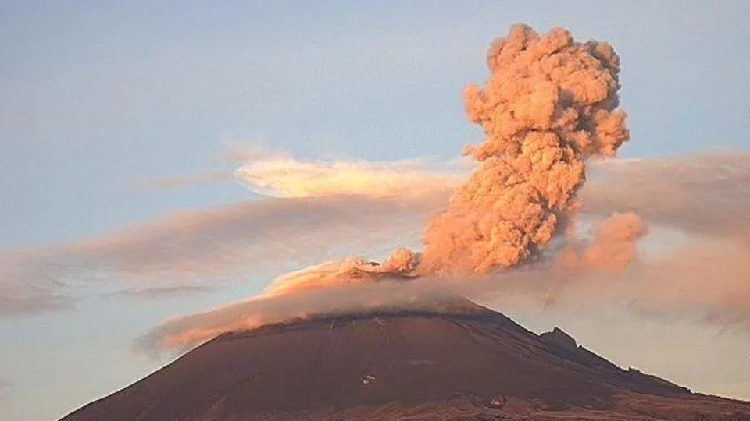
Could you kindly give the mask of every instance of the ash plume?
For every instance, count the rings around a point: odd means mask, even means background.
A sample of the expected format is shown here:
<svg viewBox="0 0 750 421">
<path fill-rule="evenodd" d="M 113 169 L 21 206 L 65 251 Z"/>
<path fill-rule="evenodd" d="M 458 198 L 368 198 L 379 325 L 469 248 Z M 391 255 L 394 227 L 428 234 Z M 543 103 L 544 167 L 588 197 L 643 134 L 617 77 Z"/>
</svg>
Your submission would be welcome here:
<svg viewBox="0 0 750 421">
<path fill-rule="evenodd" d="M 566 29 L 555 29 L 543 36 L 524 24 L 512 27 L 508 36 L 492 43 L 486 61 L 491 74 L 483 88 L 473 85 L 465 90 L 465 103 L 469 120 L 483 128 L 486 138 L 482 144 L 466 148 L 465 153 L 480 163 L 467 182 L 456 190 L 447 208 L 430 219 L 423 234 L 423 253 L 399 249 L 383 265 L 357 258 L 323 264 L 279 277 L 261 296 L 201 315 L 173 320 L 150 332 L 147 342 L 173 348 L 193 345 L 227 330 L 248 329 L 321 311 L 334 312 L 357 311 L 372 305 L 392 302 L 391 291 L 401 291 L 395 296 L 408 304 L 414 296 L 429 295 L 438 290 L 466 296 L 506 291 L 509 284 L 517 284 L 522 296 L 541 303 L 551 293 L 561 295 L 566 283 L 548 285 L 548 270 L 561 270 L 557 260 L 500 276 L 495 272 L 536 260 L 557 235 L 566 234 L 568 241 L 560 256 L 571 270 L 563 271 L 572 276 L 605 269 L 622 269 L 636 257 L 636 242 L 647 233 L 646 223 L 635 214 L 623 212 L 610 216 L 594 231 L 594 238 L 586 242 L 576 238 L 574 218 L 580 204 L 577 196 L 586 179 L 586 163 L 589 158 L 611 158 L 629 137 L 625 113 L 619 110 L 619 58 L 609 44 L 592 41 L 577 43 Z M 332 181 L 338 190 L 338 174 L 361 174 L 361 167 L 320 168 L 286 161 L 265 167 L 253 163 L 237 173 L 252 185 L 269 187 L 272 192 L 305 196 L 331 190 Z M 376 194 L 407 188 L 387 177 Z M 266 170 L 279 171 L 287 177 L 284 183 L 268 184 Z M 366 177 L 352 192 L 362 192 L 361 185 L 375 185 L 380 178 Z M 455 280 L 470 275 L 475 280 L 457 288 Z M 366 173 L 392 175 L 391 171 L 367 169 Z M 379 282 L 417 278 L 408 282 Z M 416 184 L 424 184 L 419 172 Z M 388 294 L 374 294 L 387 289 Z"/>
<path fill-rule="evenodd" d="M 648 233 L 648 226 L 636 213 L 616 213 L 603 221 L 596 227 L 593 238 L 587 245 L 581 247 L 578 241 L 573 241 L 566 249 L 561 252 L 557 258 L 567 269 L 576 268 L 588 268 L 606 270 L 621 270 L 626 268 L 636 256 L 637 248 L 637 241 Z"/>
<path fill-rule="evenodd" d="M 361 258 L 352 258 L 341 261 L 333 261 L 310 267 L 280 276 L 265 290 L 264 296 L 269 297 L 281 296 L 329 288 L 363 284 L 386 278 L 394 279 L 411 279 L 418 263 L 418 254 L 406 249 L 398 249 L 382 264 L 365 260 Z"/>
<path fill-rule="evenodd" d="M 478 275 L 516 266 L 538 256 L 572 216 L 578 207 L 577 194 L 586 178 L 586 160 L 590 157 L 613 157 L 620 146 L 629 138 L 625 113 L 619 110 L 619 58 L 610 44 L 593 41 L 578 43 L 566 29 L 555 29 L 542 36 L 526 25 L 519 24 L 512 27 L 508 36 L 493 43 L 488 51 L 487 64 L 491 74 L 483 89 L 472 84 L 465 90 L 465 104 L 469 120 L 483 128 L 486 138 L 482 144 L 466 148 L 465 153 L 479 162 L 479 166 L 453 196 L 448 209 L 432 218 L 425 229 L 421 273 L 429 274 Z"/>
</svg>

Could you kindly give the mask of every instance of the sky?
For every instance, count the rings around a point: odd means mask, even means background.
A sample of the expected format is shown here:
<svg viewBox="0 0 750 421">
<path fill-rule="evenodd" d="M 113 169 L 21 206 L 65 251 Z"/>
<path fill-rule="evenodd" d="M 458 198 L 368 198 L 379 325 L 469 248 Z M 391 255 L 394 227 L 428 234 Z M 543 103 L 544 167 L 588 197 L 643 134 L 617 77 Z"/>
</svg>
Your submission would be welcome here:
<svg viewBox="0 0 750 421">
<path fill-rule="evenodd" d="M 15 309 L 0 297 L 0 327 L 0 420 L 51 420 L 129 384 L 168 362 L 173 355 L 149 355 L 134 348 L 133 340 L 168 318 L 203 311 L 259 293 L 277 275 L 317 262 L 317 258 L 364 254 L 380 259 L 390 247 L 418 244 L 421 225 L 394 211 L 406 227 L 390 237 L 373 232 L 387 223 L 370 218 L 358 225 L 356 216 L 375 205 L 320 202 L 309 204 L 322 213 L 341 205 L 351 210 L 352 221 L 322 221 L 338 230 L 327 237 L 301 214 L 285 214 L 274 208 L 252 209 L 266 225 L 232 225 L 245 204 L 264 199 L 258 193 L 224 175 L 242 165 L 234 158 L 238 152 L 262 150 L 308 162 L 330 161 L 415 162 L 425 166 L 456 159 L 464 145 L 479 141 L 482 131 L 467 122 L 462 103 L 463 87 L 486 80 L 485 48 L 515 22 L 525 22 L 543 32 L 558 26 L 569 28 L 578 40 L 595 39 L 612 42 L 621 58 L 622 107 L 628 111 L 631 140 L 621 149 L 620 158 L 649 160 L 718 152 L 750 152 L 747 130 L 750 62 L 748 51 L 750 3 L 739 0 L 712 3 L 697 1 L 574 2 L 444 1 L 374 2 L 174 2 L 2 1 L 0 20 L 0 189 L 0 262 L 7 267 L 26 258 L 33 272 L 37 253 L 61 247 L 67 251 L 63 276 L 28 279 L 11 270 L 0 272 L 9 288 L 43 289 L 56 283 L 55 296 L 31 309 Z M 750 336 L 687 321 L 646 318 L 614 311 L 594 317 L 521 310 L 512 315 L 536 331 L 562 323 L 583 344 L 618 363 L 639 367 L 700 391 L 750 399 L 750 361 L 736 350 L 750 346 Z M 247 267 L 214 265 L 199 271 L 180 270 L 204 255 L 188 255 L 166 271 L 158 261 L 128 255 L 116 273 L 87 259 L 98 250 L 120 251 L 122 244 L 163 241 L 163 257 L 184 244 L 167 236 L 189 232 L 177 225 L 154 241 L 152 224 L 178 212 L 186 220 L 216 208 L 223 243 L 210 250 L 212 258 L 224 262 L 226 253 L 247 253 Z M 300 239 L 277 229 L 279 219 L 311 230 Z M 295 259 L 268 258 L 274 250 L 296 249 Z M 695 367 L 717 359 L 711 370 Z"/>
</svg>

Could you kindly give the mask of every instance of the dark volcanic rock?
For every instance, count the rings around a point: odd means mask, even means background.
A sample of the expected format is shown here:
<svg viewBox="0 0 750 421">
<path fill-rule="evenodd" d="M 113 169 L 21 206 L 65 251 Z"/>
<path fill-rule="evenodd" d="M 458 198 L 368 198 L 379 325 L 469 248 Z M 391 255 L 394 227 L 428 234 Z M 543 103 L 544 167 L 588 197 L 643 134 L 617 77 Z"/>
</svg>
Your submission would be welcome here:
<svg viewBox="0 0 750 421">
<path fill-rule="evenodd" d="M 579 346 L 560 329 L 538 337 L 501 314 L 473 305 L 463 305 L 438 313 L 408 310 L 319 318 L 260 328 L 254 331 L 225 334 L 197 348 L 167 366 L 131 386 L 67 415 L 66 420 L 288 420 L 499 419 L 660 419 L 727 419 L 750 411 L 746 403 L 696 395 L 659 378 L 634 371 L 625 371 Z"/>
<path fill-rule="evenodd" d="M 578 346 L 574 338 L 569 335 L 556 326 L 552 331 L 543 333 L 539 335 L 541 339 L 548 343 L 563 349 L 574 351 L 576 350 Z"/>
</svg>

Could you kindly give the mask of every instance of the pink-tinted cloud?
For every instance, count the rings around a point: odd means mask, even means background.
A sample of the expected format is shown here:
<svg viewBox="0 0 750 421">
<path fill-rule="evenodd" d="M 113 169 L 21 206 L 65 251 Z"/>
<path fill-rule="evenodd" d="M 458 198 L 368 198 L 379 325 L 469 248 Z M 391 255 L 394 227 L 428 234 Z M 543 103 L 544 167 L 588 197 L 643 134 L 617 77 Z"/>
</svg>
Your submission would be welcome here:
<svg viewBox="0 0 750 421">
<path fill-rule="evenodd" d="M 173 286 L 166 286 L 143 288 L 125 289 L 105 294 L 104 297 L 114 297 L 127 298 L 135 300 L 159 300 L 177 298 L 189 295 L 202 294 L 214 291 L 215 289 L 206 285 L 177 285 Z"/>
<path fill-rule="evenodd" d="M 94 239 L 23 252 L 5 253 L 2 257 L 0 289 L 1 313 L 6 316 L 64 309 L 73 305 L 66 284 L 124 278 L 140 282 L 128 286 L 137 289 L 192 284 L 195 279 L 237 273 L 257 274 L 261 269 L 279 271 L 351 254 L 371 254 L 372 250 L 395 246 L 404 235 L 416 239 L 428 214 L 446 204 L 448 192 L 418 197 L 392 198 L 344 197 L 276 199 L 173 214 Z M 750 218 L 745 211 L 750 205 L 750 154 L 720 155 L 654 160 L 610 161 L 594 165 L 590 183 L 582 191 L 583 213 L 606 216 L 614 212 L 634 212 L 650 225 L 667 226 L 684 232 L 747 244 L 750 237 Z M 727 307 L 739 307 L 743 296 L 727 300 Z M 709 269 L 711 257 L 704 260 Z"/>
<path fill-rule="evenodd" d="M 210 209 L 174 213 L 155 220 L 124 228 L 116 232 L 86 240 L 20 252 L 5 253 L 0 259 L 5 263 L 0 269 L 0 287 L 5 292 L 0 298 L 4 304 L 1 314 L 22 314 L 63 308 L 69 304 L 65 296 L 69 284 L 84 285 L 88 282 L 107 282 L 127 280 L 131 287 L 157 287 L 192 284 L 194 280 L 231 276 L 256 275 L 264 270 L 307 265 L 353 252 L 367 252 L 388 246 L 395 241 L 418 238 L 420 228 L 429 213 L 445 204 L 446 193 L 435 193 L 406 198 L 397 197 L 381 198 L 339 196 L 251 201 Z"/>
<path fill-rule="evenodd" d="M 365 311 L 372 309 L 383 311 L 389 309 L 414 308 L 428 308 L 439 311 L 435 304 L 450 294 L 444 285 L 437 282 L 407 281 L 400 279 L 371 279 L 360 282 L 342 283 L 325 288 L 302 291 L 292 294 L 261 296 L 199 314 L 172 319 L 157 327 L 137 340 L 139 348 L 152 352 L 165 349 L 178 350 L 189 348 L 225 332 L 243 330 L 250 330 L 266 324 L 278 323 L 323 313 L 345 313 Z"/>
<path fill-rule="evenodd" d="M 24 288 L 21 290 L 13 290 L 9 291 L 8 288 L 0 288 L 0 318 L 24 316 L 50 312 L 54 312 L 73 308 L 75 300 L 63 293 L 50 291 L 51 288 Z"/>
<path fill-rule="evenodd" d="M 719 154 L 648 160 L 628 160 L 600 166 L 594 174 L 594 181 L 582 191 L 582 212 L 604 215 L 613 212 L 634 212 L 648 223 L 658 224 L 684 231 L 713 237 L 732 238 L 742 241 L 750 240 L 750 213 L 746 212 L 750 204 L 750 154 L 746 153 Z"/>
<path fill-rule="evenodd" d="M 542 35 L 523 23 L 512 26 L 507 36 L 493 42 L 486 55 L 490 76 L 483 86 L 470 85 L 465 91 L 465 107 L 470 121 L 482 127 L 485 138 L 479 145 L 467 147 L 465 153 L 478 161 L 478 167 L 452 197 L 449 207 L 431 219 L 425 229 L 423 257 L 421 272 L 428 274 L 480 275 L 515 267 L 538 257 L 554 240 L 579 208 L 577 194 L 586 181 L 586 164 L 589 157 L 614 157 L 618 148 L 629 139 L 625 113 L 619 109 L 619 79 L 620 59 L 610 44 L 595 41 L 577 42 L 567 29 L 557 28 Z"/>
<path fill-rule="evenodd" d="M 203 313 L 170 320 L 146 334 L 141 340 L 151 350 L 189 348 L 225 332 L 252 329 L 268 324 L 278 323 L 319 314 L 360 312 L 379 307 L 409 308 L 431 302 L 432 298 L 456 295 L 491 304 L 505 312 L 554 309 L 571 314 L 584 315 L 615 308 L 658 320 L 687 320 L 750 333 L 750 283 L 750 265 L 745 258 L 747 249 L 735 249 L 733 244 L 696 243 L 655 260 L 641 259 L 631 264 L 626 271 L 614 272 L 594 266 L 561 267 L 552 262 L 473 279 L 449 278 L 385 279 L 359 275 L 342 281 L 351 265 L 329 265 L 323 270 L 319 267 L 289 275 L 295 278 L 297 288 L 294 293 L 265 295 Z M 312 285 L 303 286 L 304 282 L 310 281 L 312 276 Z"/>
<path fill-rule="evenodd" d="M 0 256 L 0 318 L 9 317 L 25 316 L 69 309 L 73 307 L 74 299 L 67 295 L 64 283 L 45 274 L 43 268 L 25 261 L 30 257 L 23 253 L 9 253 L 4 256 Z"/>
</svg>

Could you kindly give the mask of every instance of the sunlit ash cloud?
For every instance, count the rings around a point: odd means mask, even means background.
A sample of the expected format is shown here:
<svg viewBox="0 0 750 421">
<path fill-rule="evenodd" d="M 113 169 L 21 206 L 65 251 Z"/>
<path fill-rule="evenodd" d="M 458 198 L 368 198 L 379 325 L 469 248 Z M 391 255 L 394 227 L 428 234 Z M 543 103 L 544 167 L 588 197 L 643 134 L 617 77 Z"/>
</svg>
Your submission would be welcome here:
<svg viewBox="0 0 750 421">
<path fill-rule="evenodd" d="M 201 291 L 215 278 L 239 273 L 250 276 L 282 266 L 299 269 L 277 277 L 260 295 L 198 314 L 168 320 L 139 338 L 139 345 L 150 350 L 189 348 L 222 333 L 322 314 L 434 305 L 434 298 L 458 295 L 511 308 L 558 308 L 573 311 L 594 306 L 618 306 L 645 317 L 690 319 L 745 332 L 750 330 L 750 262 L 750 154 L 724 154 L 645 160 L 610 160 L 629 137 L 625 114 L 619 107 L 619 57 L 606 42 L 577 42 L 567 30 L 556 29 L 543 36 L 521 24 L 492 44 L 488 53 L 489 79 L 481 86 L 471 86 L 464 92 L 468 119 L 483 128 L 485 141 L 464 151 L 472 161 L 441 162 L 427 159 L 386 162 L 304 161 L 281 155 L 243 154 L 233 178 L 263 198 L 214 208 L 174 213 L 98 237 L 0 256 L 0 317 L 64 309 L 72 303 L 65 293 L 72 278 L 76 283 L 125 281 L 117 296 L 156 299 Z M 641 245 L 663 227 L 683 234 L 685 244 L 663 246 L 656 255 L 643 254 Z M 364 257 L 387 248 L 396 250 L 381 264 Z M 422 250 L 399 249 L 398 242 L 422 239 Z M 170 180 L 169 186 L 182 185 L 184 180 Z"/>
<path fill-rule="evenodd" d="M 578 43 L 566 29 L 555 29 L 542 36 L 526 25 L 514 25 L 507 36 L 492 43 L 487 55 L 487 64 L 491 74 L 483 88 L 472 84 L 465 90 L 465 107 L 470 121 L 481 126 L 486 136 L 484 143 L 466 148 L 465 152 L 479 162 L 479 166 L 453 196 L 449 207 L 430 221 L 425 231 L 423 273 L 484 274 L 503 268 L 512 268 L 538 256 L 573 217 L 579 206 L 577 193 L 584 186 L 587 157 L 611 157 L 630 136 L 625 124 L 626 114 L 619 110 L 619 58 L 610 44 L 593 41 Z"/>
<path fill-rule="evenodd" d="M 190 347 L 224 332 L 245 329 L 321 313 L 363 311 L 372 307 L 407 306 L 425 302 L 424 297 L 458 294 L 479 300 L 492 299 L 507 306 L 567 307 L 574 310 L 591 304 L 624 306 L 641 315 L 657 317 L 696 317 L 705 322 L 748 327 L 750 302 L 748 262 L 740 257 L 748 253 L 747 184 L 750 159 L 746 156 L 691 157 L 652 161 L 589 162 L 593 159 L 614 157 L 618 148 L 629 139 L 625 113 L 619 109 L 619 57 L 607 42 L 577 42 L 567 30 L 557 28 L 542 36 L 526 25 L 515 25 L 506 37 L 493 42 L 488 53 L 489 78 L 483 86 L 471 86 L 464 91 L 468 119 L 482 127 L 486 137 L 483 143 L 466 148 L 465 154 L 478 162 L 465 183 L 458 185 L 448 204 L 430 217 L 423 234 L 423 252 L 399 249 L 383 264 L 358 258 L 333 261 L 278 277 L 264 294 L 233 305 L 169 321 L 147 333 L 139 342 L 153 349 Z M 455 187 L 455 177 L 424 177 L 425 171 L 361 165 L 315 164 L 281 160 L 249 163 L 239 170 L 236 177 L 263 194 L 293 197 L 313 197 L 339 191 L 354 196 L 386 197 L 400 191 L 436 190 L 433 185 Z M 639 255 L 638 242 L 648 236 L 652 226 L 677 229 L 695 241 L 652 257 Z M 588 235 L 581 227 L 582 217 L 594 216 L 597 222 Z"/>
</svg>

